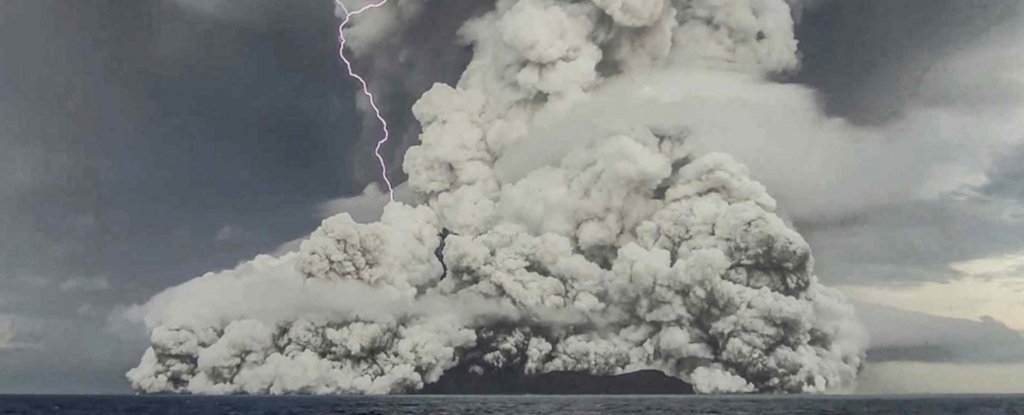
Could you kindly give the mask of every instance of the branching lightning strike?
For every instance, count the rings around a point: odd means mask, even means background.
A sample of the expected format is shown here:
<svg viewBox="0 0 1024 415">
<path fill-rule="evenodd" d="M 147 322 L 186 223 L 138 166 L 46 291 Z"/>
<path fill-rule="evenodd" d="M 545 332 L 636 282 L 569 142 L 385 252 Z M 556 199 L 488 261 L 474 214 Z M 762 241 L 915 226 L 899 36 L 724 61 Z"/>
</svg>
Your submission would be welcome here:
<svg viewBox="0 0 1024 415">
<path fill-rule="evenodd" d="M 388 125 L 379 108 L 376 104 L 374 95 L 371 92 L 366 81 L 354 71 L 352 63 L 345 55 L 344 51 L 346 42 L 346 38 L 344 32 L 344 27 L 350 22 L 352 18 L 368 10 L 384 6 L 389 0 L 382 0 L 378 2 L 368 4 L 354 11 L 350 11 L 340 0 L 336 0 L 336 4 L 341 8 L 344 13 L 343 19 L 338 29 L 339 33 L 339 55 L 347 69 L 349 76 L 357 81 L 361 86 L 363 94 L 367 97 L 369 103 L 375 115 L 381 126 L 383 136 L 377 143 L 374 150 L 374 154 L 378 160 L 381 167 L 381 175 L 388 189 L 390 199 L 394 202 L 394 191 L 393 186 L 388 176 L 387 165 L 380 152 L 381 148 L 389 139 L 390 134 L 388 129 Z"/>
</svg>

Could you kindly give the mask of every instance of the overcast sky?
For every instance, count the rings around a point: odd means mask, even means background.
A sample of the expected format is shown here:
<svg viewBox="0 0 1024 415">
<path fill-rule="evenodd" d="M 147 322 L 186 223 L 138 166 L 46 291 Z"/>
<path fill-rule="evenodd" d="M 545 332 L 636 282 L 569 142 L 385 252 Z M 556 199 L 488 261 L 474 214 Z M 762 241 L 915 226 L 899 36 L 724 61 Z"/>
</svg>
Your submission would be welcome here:
<svg viewBox="0 0 1024 415">
<path fill-rule="evenodd" d="M 207 272 L 229 267 L 310 232 L 319 223 L 323 203 L 363 190 L 367 174 L 355 171 L 351 150 L 360 125 L 351 89 L 336 58 L 336 25 L 330 0 L 217 2 L 201 8 L 167 0 L 112 1 L 4 0 L 0 2 L 0 256 L 0 392 L 128 392 L 123 373 L 136 363 L 147 343 L 137 333 L 122 332 L 109 316 L 166 288 Z M 942 194 L 890 204 L 848 217 L 795 224 L 815 248 L 820 279 L 859 300 L 960 320 L 974 337 L 1017 335 L 1001 344 L 1024 347 L 1016 330 L 1024 330 L 1024 216 L 1019 206 L 1024 195 L 1024 148 L 1006 144 L 976 184 Z M 803 58 L 802 71 L 786 80 L 816 88 L 826 112 L 864 126 L 886 126 L 936 108 L 982 121 L 1024 108 L 1024 76 L 1006 80 L 1002 69 L 1024 67 L 1020 45 L 1022 4 L 1016 0 L 914 0 L 824 1 L 804 15 L 798 31 Z M 1023 347 L 1015 353 L 1001 350 L 975 360 L 950 358 L 940 364 L 1024 363 Z M 887 370 L 912 371 L 920 368 L 879 366 L 866 373 L 874 380 Z M 1004 132 L 973 131 L 957 139 L 969 140 Z M 1024 123 L 1016 132 L 1007 142 L 1024 138 Z M 883 335 L 902 328 L 878 328 Z"/>
</svg>

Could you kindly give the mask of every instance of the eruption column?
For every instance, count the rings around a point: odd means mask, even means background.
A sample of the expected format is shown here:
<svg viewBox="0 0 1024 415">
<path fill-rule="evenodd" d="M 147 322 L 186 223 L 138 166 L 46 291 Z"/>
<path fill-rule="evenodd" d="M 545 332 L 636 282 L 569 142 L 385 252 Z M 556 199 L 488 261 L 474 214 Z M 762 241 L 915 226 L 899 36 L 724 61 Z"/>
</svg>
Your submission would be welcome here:
<svg viewBox="0 0 1024 415">
<path fill-rule="evenodd" d="M 389 137 L 389 132 L 387 122 L 376 104 L 374 96 L 371 92 L 366 81 L 354 71 L 351 61 L 345 56 L 344 51 L 346 40 L 344 32 L 344 28 L 350 21 L 353 17 L 371 9 L 384 6 L 389 0 L 382 0 L 378 2 L 368 4 L 354 11 L 350 12 L 341 0 L 336 0 L 336 4 L 341 7 L 345 15 L 339 27 L 339 55 L 347 69 L 349 76 L 361 84 L 363 94 L 367 97 L 369 103 L 376 117 L 380 123 L 383 136 L 377 143 L 374 150 L 374 154 L 378 160 L 381 167 L 381 171 L 382 177 L 388 189 L 390 199 L 394 201 L 394 190 L 388 175 L 386 162 L 380 153 L 382 145 L 388 141 Z"/>
</svg>

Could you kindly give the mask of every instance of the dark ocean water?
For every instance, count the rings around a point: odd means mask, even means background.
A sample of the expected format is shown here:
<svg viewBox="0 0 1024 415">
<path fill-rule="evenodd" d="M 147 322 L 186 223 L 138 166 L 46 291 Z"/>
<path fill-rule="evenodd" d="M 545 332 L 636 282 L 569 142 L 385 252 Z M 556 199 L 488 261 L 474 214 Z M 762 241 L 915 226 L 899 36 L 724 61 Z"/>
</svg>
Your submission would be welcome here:
<svg viewBox="0 0 1024 415">
<path fill-rule="evenodd" d="M 131 396 L 0 396 L 0 414 L 63 414 L 86 415 L 154 414 L 252 414 L 259 415 L 282 414 L 347 414 L 374 415 L 397 414 L 539 414 L 579 415 L 586 414 L 1024 414 L 1024 395 L 1006 396 L 935 396 L 852 397 L 848 396 L 814 397 L 802 396 L 786 397 L 610 396 L 413 396 L 391 397 L 209 397 Z"/>
</svg>

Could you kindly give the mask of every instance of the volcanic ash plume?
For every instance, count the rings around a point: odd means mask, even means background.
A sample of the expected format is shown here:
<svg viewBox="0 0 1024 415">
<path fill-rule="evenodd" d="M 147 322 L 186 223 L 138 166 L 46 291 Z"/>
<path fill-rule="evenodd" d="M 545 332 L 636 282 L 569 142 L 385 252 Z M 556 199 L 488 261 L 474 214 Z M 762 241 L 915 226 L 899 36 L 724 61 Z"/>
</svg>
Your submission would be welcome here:
<svg viewBox="0 0 1024 415">
<path fill-rule="evenodd" d="M 693 143 L 714 141 L 714 131 L 665 122 L 626 122 L 623 128 L 554 128 L 566 135 L 538 141 L 532 134 L 577 107 L 599 103 L 606 114 L 616 114 L 618 101 L 598 98 L 606 91 L 656 72 L 677 74 L 722 72 L 721 80 L 748 81 L 798 67 L 791 0 L 592 0 L 588 1 L 502 0 L 489 12 L 464 22 L 459 34 L 475 51 L 457 86 L 435 84 L 412 108 L 422 127 L 419 144 L 407 152 L 403 166 L 408 178 L 401 201 L 389 203 L 376 223 L 357 223 L 346 213 L 329 218 L 294 252 L 278 258 L 262 256 L 231 271 L 209 274 L 159 294 L 143 308 L 153 344 L 128 376 L 136 391 L 198 393 L 401 393 L 415 391 L 453 369 L 489 376 L 567 371 L 606 375 L 654 368 L 692 383 L 699 392 L 820 392 L 851 387 L 863 358 L 864 338 L 851 307 L 840 295 L 816 282 L 809 245 L 776 214 L 776 203 L 737 160 Z M 503 156 L 543 152 L 545 161 L 531 165 Z M 703 96 L 682 94 L 676 100 L 701 100 Z M 428 2 L 426 7 L 445 7 L 445 2 Z M 578 145 L 556 146 L 563 139 Z"/>
</svg>

